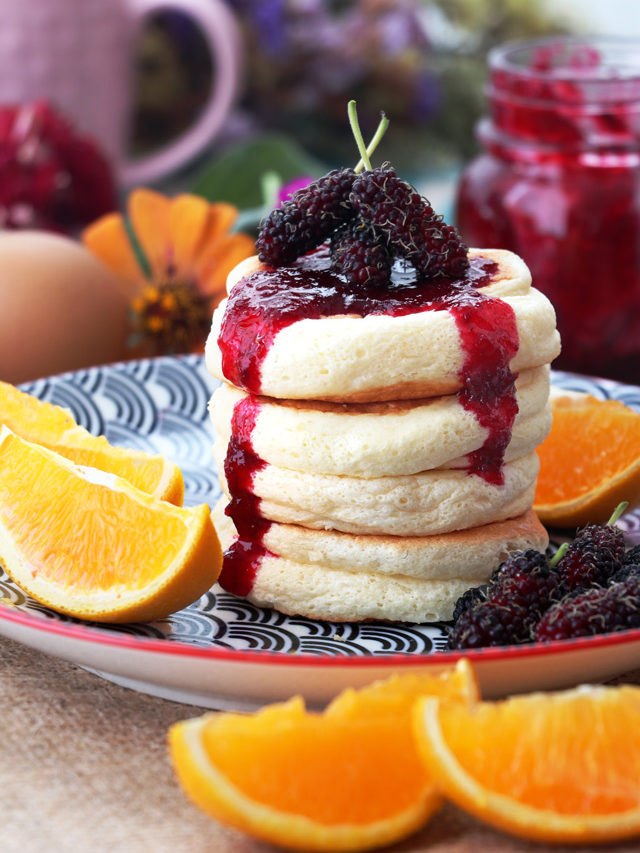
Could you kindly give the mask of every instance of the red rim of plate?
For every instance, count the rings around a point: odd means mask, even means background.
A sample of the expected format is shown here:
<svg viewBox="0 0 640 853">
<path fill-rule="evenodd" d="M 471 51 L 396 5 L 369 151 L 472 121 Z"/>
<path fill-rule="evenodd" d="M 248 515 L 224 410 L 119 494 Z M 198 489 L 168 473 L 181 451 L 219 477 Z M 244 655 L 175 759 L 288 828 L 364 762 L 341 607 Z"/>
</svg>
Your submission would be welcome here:
<svg viewBox="0 0 640 853">
<path fill-rule="evenodd" d="M 373 667 L 382 665 L 409 666 L 420 664 L 444 665 L 463 657 L 473 662 L 484 662 L 560 654 L 619 645 L 640 640 L 640 629 L 630 629 L 625 631 L 558 641 L 455 651 L 445 651 L 423 654 L 400 653 L 362 657 L 336 657 L 263 651 L 258 652 L 201 647 L 182 642 L 107 632 L 99 627 L 55 621 L 46 617 L 38 617 L 13 609 L 11 605 L 0 605 L 0 620 L 10 621 L 27 628 L 63 636 L 80 641 L 144 652 L 191 657 L 207 658 L 221 662 L 249 664 L 264 664 L 289 666 L 356 667 Z"/>
</svg>

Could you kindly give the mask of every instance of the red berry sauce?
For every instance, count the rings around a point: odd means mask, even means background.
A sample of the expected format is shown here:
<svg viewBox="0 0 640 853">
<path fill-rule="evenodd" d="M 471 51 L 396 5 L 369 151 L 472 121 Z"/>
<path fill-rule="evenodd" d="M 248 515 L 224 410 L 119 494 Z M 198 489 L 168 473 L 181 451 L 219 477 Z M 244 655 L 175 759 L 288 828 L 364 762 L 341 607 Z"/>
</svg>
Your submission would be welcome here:
<svg viewBox="0 0 640 853">
<path fill-rule="evenodd" d="M 239 596 L 245 596 L 250 592 L 259 564 L 267 551 L 263 545 L 263 537 L 271 523 L 260 515 L 260 500 L 253 492 L 253 474 L 265 467 L 265 462 L 254 452 L 251 438 L 260 404 L 252 395 L 237 402 L 233 409 L 231 434 L 224 465 L 225 476 L 232 497 L 224 512 L 234 521 L 238 535 L 229 549 L 225 552 L 223 566 L 219 581 L 225 590 Z"/>
<path fill-rule="evenodd" d="M 455 319 L 464 349 L 465 357 L 461 373 L 464 378 L 464 387 L 457 395 L 463 408 L 474 413 L 481 425 L 489 432 L 483 445 L 468 456 L 468 471 L 481 477 L 491 484 L 502 485 L 504 481 L 502 465 L 506 448 L 510 441 L 513 424 L 518 411 L 514 382 L 515 378 L 508 365 L 518 351 L 518 336 L 514 313 L 510 305 L 498 299 L 488 297 L 473 290 L 474 296 L 465 292 L 457 304 L 449 305 L 448 309 Z"/>
<path fill-rule="evenodd" d="M 510 363 L 518 349 L 518 336 L 514 314 L 509 304 L 480 292 L 478 288 L 488 285 L 498 266 L 489 259 L 474 256 L 464 277 L 459 279 L 419 280 L 412 270 L 396 263 L 389 287 L 376 290 L 350 283 L 330 269 L 328 252 L 321 250 L 304 257 L 287 269 L 257 271 L 238 282 L 230 294 L 218 341 L 222 355 L 223 372 L 228 381 L 254 395 L 261 393 L 261 365 L 278 331 L 299 320 L 349 314 L 363 317 L 372 314 L 399 316 L 421 311 L 447 310 L 455 320 L 465 354 L 461 371 L 462 389 L 457 393 L 462 406 L 474 414 L 489 433 L 484 445 L 468 456 L 468 471 L 495 485 L 503 484 L 503 457 L 518 409 Z M 252 490 L 254 474 L 266 465 L 253 448 L 251 437 L 260 405 L 253 395 L 237 403 L 233 411 L 232 434 L 225 462 L 225 473 L 232 499 L 225 512 L 234 520 L 239 537 L 225 554 L 220 583 L 226 591 L 245 596 L 250 590 L 262 558 L 267 552 L 262 542 L 271 522 L 260 517 L 260 501 Z"/>
</svg>

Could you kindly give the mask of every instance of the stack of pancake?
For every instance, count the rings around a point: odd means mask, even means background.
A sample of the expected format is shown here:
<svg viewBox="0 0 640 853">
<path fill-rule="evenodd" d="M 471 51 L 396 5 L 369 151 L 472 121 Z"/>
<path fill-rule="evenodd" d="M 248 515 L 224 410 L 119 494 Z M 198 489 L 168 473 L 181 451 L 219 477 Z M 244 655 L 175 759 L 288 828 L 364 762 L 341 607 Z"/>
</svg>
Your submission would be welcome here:
<svg viewBox="0 0 640 853">
<path fill-rule="evenodd" d="M 260 389 L 241 389 L 223 369 L 220 336 L 228 308 L 226 299 L 215 312 L 206 351 L 207 369 L 223 382 L 212 397 L 210 409 L 216 436 L 214 455 L 225 496 L 213 514 L 223 547 L 230 547 L 236 532 L 225 508 L 232 495 L 224 467 L 238 441 L 238 408 L 251 399 L 250 446 L 255 459 L 249 487 L 254 496 L 253 510 L 264 522 L 257 526 L 260 547 L 243 594 L 254 603 L 290 614 L 335 621 L 374 619 L 411 622 L 450 620 L 456 599 L 468 588 L 483 583 L 510 552 L 531 547 L 544 551 L 548 536 L 531 509 L 538 469 L 536 449 L 550 430 L 549 365 L 560 349 L 552 304 L 532 287 L 528 267 L 512 252 L 472 249 L 469 255 L 491 264 L 491 274 L 479 291 L 495 301 L 506 303 L 517 328 L 514 354 L 508 365 L 515 408 L 506 441 L 492 447 L 490 427 L 469 402 L 477 391 L 469 388 L 469 360 L 460 323 L 449 308 L 356 316 L 348 314 L 296 320 L 278 331 L 260 364 Z M 242 263 L 230 276 L 228 292 L 265 268 L 254 258 Z"/>
</svg>

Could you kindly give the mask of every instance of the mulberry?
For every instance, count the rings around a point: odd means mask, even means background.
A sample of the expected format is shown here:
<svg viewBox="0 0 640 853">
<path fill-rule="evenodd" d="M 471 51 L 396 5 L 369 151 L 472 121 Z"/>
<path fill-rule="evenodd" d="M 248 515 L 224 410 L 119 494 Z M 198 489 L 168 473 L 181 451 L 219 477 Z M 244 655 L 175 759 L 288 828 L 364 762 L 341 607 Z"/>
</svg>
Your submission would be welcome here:
<svg viewBox="0 0 640 853">
<path fill-rule="evenodd" d="M 355 177 L 355 170 L 348 168 L 331 171 L 321 178 L 296 192 L 291 198 L 272 211 L 262 224 L 256 243 L 259 259 L 275 268 L 291 263 L 327 240 L 338 226 L 353 217 L 353 209 L 348 200 Z"/>
<path fill-rule="evenodd" d="M 538 623 L 534 637 L 538 641 L 551 641 L 625 630 L 640 627 L 640 574 L 629 574 L 627 579 L 604 588 L 596 587 L 574 596 L 568 596 L 552 606 Z"/>
<path fill-rule="evenodd" d="M 331 256 L 334 269 L 344 274 L 349 282 L 374 287 L 381 287 L 389 283 L 393 259 L 384 242 L 378 240 L 372 228 L 360 220 L 342 226 L 331 238 Z"/>
<path fill-rule="evenodd" d="M 524 607 L 513 605 L 506 607 L 491 601 L 485 601 L 466 610 L 458 619 L 450 631 L 448 638 L 448 648 L 453 649 L 479 648 L 489 646 L 516 644 L 530 640 L 530 628 L 527 611 Z"/>
<path fill-rule="evenodd" d="M 441 216 L 436 215 L 430 204 L 408 183 L 398 178 L 393 169 L 384 167 L 363 172 L 355 178 L 350 196 L 351 203 L 361 218 L 374 226 L 382 239 L 393 248 L 394 253 L 410 261 L 422 277 L 460 277 L 468 267 L 467 247 L 463 244 L 454 228 L 444 223 Z"/>
<path fill-rule="evenodd" d="M 558 571 L 566 591 L 585 589 L 591 586 L 604 586 L 612 575 L 619 569 L 625 556 L 625 545 L 623 531 L 612 525 L 590 524 L 580 530 L 558 564 Z"/>
</svg>

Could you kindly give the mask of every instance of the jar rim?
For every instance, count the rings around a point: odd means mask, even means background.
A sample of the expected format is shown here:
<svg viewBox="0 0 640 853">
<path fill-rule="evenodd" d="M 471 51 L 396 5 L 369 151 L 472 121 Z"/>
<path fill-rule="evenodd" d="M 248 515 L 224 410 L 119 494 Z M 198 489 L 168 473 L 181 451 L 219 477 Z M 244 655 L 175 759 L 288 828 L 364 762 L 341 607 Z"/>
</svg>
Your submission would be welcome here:
<svg viewBox="0 0 640 853">
<path fill-rule="evenodd" d="M 548 36 L 540 38 L 511 41 L 493 48 L 488 53 L 488 65 L 491 72 L 501 71 L 513 77 L 531 80 L 542 80 L 590 84 L 606 84 L 640 80 L 640 38 L 623 36 Z M 535 54 L 547 50 L 548 67 L 534 66 L 531 61 Z M 584 51 L 583 58 L 589 60 L 588 51 L 592 51 L 590 65 L 585 62 L 568 66 L 566 60 L 578 56 L 578 51 Z"/>
</svg>

